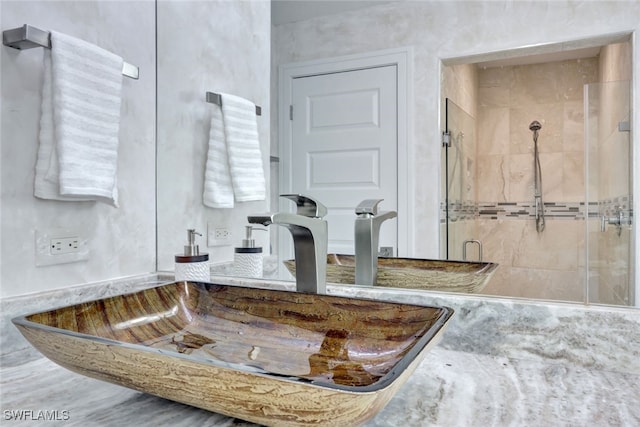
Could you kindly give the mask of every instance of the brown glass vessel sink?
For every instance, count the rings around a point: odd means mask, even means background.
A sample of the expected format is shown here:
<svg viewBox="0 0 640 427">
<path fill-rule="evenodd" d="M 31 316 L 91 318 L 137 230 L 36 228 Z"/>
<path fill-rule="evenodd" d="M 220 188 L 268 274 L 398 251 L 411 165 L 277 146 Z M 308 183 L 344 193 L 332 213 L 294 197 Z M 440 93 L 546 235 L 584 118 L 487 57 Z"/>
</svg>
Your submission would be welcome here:
<svg viewBox="0 0 640 427">
<path fill-rule="evenodd" d="M 398 288 L 430 290 L 469 293 L 478 293 L 485 287 L 499 264 L 488 262 L 472 262 L 423 259 L 378 257 L 378 273 L 376 286 Z M 355 259 L 354 255 L 328 254 L 327 259 L 327 282 L 341 284 L 355 284 Z M 283 262 L 289 271 L 295 275 L 295 260 L 288 260 Z"/>
<path fill-rule="evenodd" d="M 381 410 L 420 362 L 428 349 L 438 341 L 452 313 L 452 309 L 340 297 L 192 282 L 176 282 L 135 293 L 90 302 L 16 318 L 12 321 L 30 342 L 47 357 L 62 366 L 81 374 L 212 411 L 266 425 L 316 425 L 344 426 L 362 424 Z"/>
</svg>

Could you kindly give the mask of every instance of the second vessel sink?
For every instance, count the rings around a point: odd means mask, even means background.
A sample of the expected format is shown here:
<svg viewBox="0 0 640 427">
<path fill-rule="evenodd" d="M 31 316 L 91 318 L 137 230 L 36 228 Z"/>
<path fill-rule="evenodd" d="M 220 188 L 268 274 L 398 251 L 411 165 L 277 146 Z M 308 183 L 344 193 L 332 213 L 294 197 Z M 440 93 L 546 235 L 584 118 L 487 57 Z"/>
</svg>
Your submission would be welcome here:
<svg viewBox="0 0 640 427">
<path fill-rule="evenodd" d="M 478 293 L 485 287 L 499 264 L 488 262 L 471 262 L 423 259 L 378 257 L 378 273 L 376 286 L 399 288 L 431 290 L 470 293 Z M 327 282 L 342 284 L 355 284 L 355 259 L 354 255 L 328 254 L 327 259 Z M 283 262 L 291 273 L 295 274 L 295 264 L 293 260 L 288 260 Z"/>
<path fill-rule="evenodd" d="M 361 299 L 193 282 L 176 282 L 135 293 L 112 297 L 16 318 L 13 322 L 27 339 L 43 354 L 60 365 L 81 374 L 205 409 L 265 425 L 284 426 L 345 426 L 362 424 L 381 410 L 420 363 L 429 348 L 437 343 L 453 311 L 447 308 L 422 306 Z"/>
</svg>

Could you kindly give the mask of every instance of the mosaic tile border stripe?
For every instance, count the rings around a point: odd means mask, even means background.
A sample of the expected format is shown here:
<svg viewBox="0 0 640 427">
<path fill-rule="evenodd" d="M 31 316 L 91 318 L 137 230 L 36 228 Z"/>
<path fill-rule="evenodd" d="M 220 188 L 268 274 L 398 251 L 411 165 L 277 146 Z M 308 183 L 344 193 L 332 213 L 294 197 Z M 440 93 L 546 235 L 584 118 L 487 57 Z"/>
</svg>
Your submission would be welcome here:
<svg viewBox="0 0 640 427">
<path fill-rule="evenodd" d="M 450 203 L 449 209 L 450 221 L 472 220 L 477 218 L 488 219 L 531 219 L 535 218 L 534 202 L 481 202 L 477 203 L 465 201 L 455 201 Z M 612 216 L 620 207 L 632 217 L 632 211 L 633 199 L 629 194 L 595 202 L 590 202 L 587 207 L 588 217 L 593 219 L 603 216 Z M 583 220 L 585 216 L 585 202 L 544 202 L 544 209 L 545 217 L 550 220 Z M 446 213 L 444 203 L 440 205 L 441 223 L 445 222 Z"/>
<path fill-rule="evenodd" d="M 535 204 L 532 202 L 500 202 L 496 203 L 478 203 L 478 217 L 485 219 L 530 219 L 535 218 Z M 569 219 L 571 220 L 584 219 L 584 203 L 576 202 L 575 203 L 567 202 L 563 203 L 559 202 L 544 202 L 544 214 L 547 219 Z M 593 203 L 594 207 L 597 207 L 597 203 Z"/>
</svg>

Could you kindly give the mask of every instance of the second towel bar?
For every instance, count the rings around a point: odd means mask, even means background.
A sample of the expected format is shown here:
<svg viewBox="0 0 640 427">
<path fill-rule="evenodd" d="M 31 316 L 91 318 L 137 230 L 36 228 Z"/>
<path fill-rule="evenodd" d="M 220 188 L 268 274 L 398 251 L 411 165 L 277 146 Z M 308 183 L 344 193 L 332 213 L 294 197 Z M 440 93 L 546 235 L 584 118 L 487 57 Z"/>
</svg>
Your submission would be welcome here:
<svg viewBox="0 0 640 427">
<path fill-rule="evenodd" d="M 206 92 L 206 102 L 215 104 L 219 106 L 222 106 L 222 98 L 220 94 L 211 92 Z M 256 109 L 256 114 L 257 116 L 261 116 L 261 107 L 256 105 L 255 107 Z"/>
<path fill-rule="evenodd" d="M 21 27 L 3 31 L 3 45 L 16 49 L 21 50 L 39 47 L 51 48 L 50 32 L 25 24 Z M 122 75 L 135 79 L 139 79 L 139 68 L 126 62 L 123 62 Z"/>
</svg>

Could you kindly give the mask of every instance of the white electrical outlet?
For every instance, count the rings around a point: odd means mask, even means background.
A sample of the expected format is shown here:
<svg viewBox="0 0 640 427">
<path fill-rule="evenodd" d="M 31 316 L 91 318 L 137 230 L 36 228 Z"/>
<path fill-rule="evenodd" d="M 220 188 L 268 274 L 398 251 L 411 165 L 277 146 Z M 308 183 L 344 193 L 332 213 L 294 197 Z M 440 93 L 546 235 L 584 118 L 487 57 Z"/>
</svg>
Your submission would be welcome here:
<svg viewBox="0 0 640 427">
<path fill-rule="evenodd" d="M 50 250 L 51 255 L 57 255 L 71 253 L 76 253 L 80 252 L 81 248 L 79 241 L 80 240 L 78 236 L 71 237 L 55 238 L 51 239 Z"/>
<path fill-rule="evenodd" d="M 35 231 L 35 246 L 36 244 L 35 262 L 36 266 L 45 266 L 83 261 L 89 259 L 89 248 L 87 238 L 83 237 L 85 233 L 78 230 L 70 229 L 55 228 L 44 231 Z"/>
<path fill-rule="evenodd" d="M 229 225 L 224 221 L 212 221 L 207 223 L 207 243 L 208 247 L 225 246 L 232 246 L 232 234 Z"/>
<path fill-rule="evenodd" d="M 215 240 L 228 240 L 230 236 L 230 233 L 228 229 L 224 228 L 217 228 L 214 230 Z"/>
</svg>

